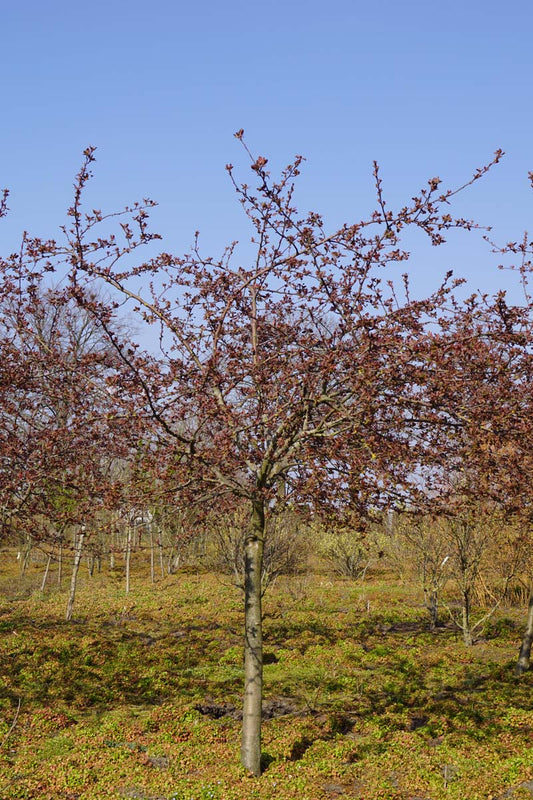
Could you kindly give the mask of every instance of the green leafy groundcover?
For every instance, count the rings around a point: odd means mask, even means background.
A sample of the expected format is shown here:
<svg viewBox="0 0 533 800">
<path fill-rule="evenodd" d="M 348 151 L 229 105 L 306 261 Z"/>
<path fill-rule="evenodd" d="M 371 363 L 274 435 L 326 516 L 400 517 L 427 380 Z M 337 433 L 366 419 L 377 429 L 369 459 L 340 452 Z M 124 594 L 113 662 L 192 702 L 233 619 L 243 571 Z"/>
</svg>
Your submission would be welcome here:
<svg viewBox="0 0 533 800">
<path fill-rule="evenodd" d="M 55 589 L 23 599 L 5 598 L 0 607 L 0 798 L 78 799 L 123 798 L 142 800 L 248 800 L 252 798 L 328 798 L 462 800 L 533 796 L 533 708 L 532 675 L 516 680 L 512 671 L 524 612 L 518 609 L 504 612 L 483 640 L 467 651 L 449 624 L 432 633 L 413 588 L 371 579 L 362 584 L 325 580 L 321 575 L 280 580 L 265 598 L 265 711 L 262 777 L 249 778 L 238 764 L 242 675 L 241 633 L 242 621 L 240 592 L 209 574 L 172 576 L 153 585 L 139 579 L 129 595 L 110 576 L 83 577 L 73 623 L 63 622 L 66 594 Z"/>
</svg>

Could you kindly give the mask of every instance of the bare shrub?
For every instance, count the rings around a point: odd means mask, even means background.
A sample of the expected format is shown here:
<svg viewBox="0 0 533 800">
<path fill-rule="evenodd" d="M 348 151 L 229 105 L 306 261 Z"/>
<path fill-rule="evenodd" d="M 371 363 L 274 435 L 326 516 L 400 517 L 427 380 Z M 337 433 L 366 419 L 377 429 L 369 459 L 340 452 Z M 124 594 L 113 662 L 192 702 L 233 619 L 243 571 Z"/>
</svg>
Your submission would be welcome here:
<svg viewBox="0 0 533 800">
<path fill-rule="evenodd" d="M 422 587 L 424 598 L 424 604 L 430 616 L 431 629 L 438 625 L 438 617 L 441 595 L 450 577 L 452 550 L 447 532 L 447 521 L 437 517 L 403 514 L 395 516 L 392 537 L 395 553 L 403 559 L 405 571 L 411 571 L 413 576 Z"/>
<path fill-rule="evenodd" d="M 282 513 L 271 517 L 267 520 L 261 580 L 263 593 L 280 575 L 292 575 L 305 571 L 307 565 L 306 542 L 307 526 L 295 512 L 287 510 Z M 210 539 L 210 549 L 208 549 L 208 561 L 211 568 L 233 577 L 234 584 L 244 589 L 244 547 L 247 533 L 248 521 L 246 510 L 240 509 L 211 522 Z"/>
<path fill-rule="evenodd" d="M 364 524 L 358 518 L 352 518 L 341 522 L 333 520 L 315 526 L 315 537 L 317 552 L 328 564 L 330 569 L 335 575 L 353 580 L 363 580 L 369 567 L 379 559 L 382 555 L 377 536 L 377 530 L 373 526 Z"/>
<path fill-rule="evenodd" d="M 364 579 L 372 558 L 364 535 L 354 532 L 344 532 L 337 534 L 326 534 L 322 543 L 321 551 L 323 556 L 328 562 L 334 573 L 340 577 L 346 577 L 353 580 Z"/>
<path fill-rule="evenodd" d="M 453 620 L 462 633 L 465 645 L 469 646 L 473 643 L 475 632 L 483 630 L 485 624 L 504 600 L 515 576 L 521 569 L 527 549 L 527 539 L 520 527 L 509 521 L 497 506 L 480 505 L 446 520 L 447 539 L 452 555 L 450 560 L 452 573 L 460 601 L 460 615 L 454 613 L 452 606 L 448 609 Z M 481 615 L 474 616 L 474 607 L 483 609 Z"/>
</svg>

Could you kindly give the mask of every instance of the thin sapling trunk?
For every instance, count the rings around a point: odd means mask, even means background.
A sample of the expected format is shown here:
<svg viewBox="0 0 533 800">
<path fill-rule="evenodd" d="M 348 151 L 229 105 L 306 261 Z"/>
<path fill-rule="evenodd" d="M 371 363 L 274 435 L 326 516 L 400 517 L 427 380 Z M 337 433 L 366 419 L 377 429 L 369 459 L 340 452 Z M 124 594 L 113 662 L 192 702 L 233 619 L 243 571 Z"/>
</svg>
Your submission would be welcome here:
<svg viewBox="0 0 533 800">
<path fill-rule="evenodd" d="M 531 594 L 529 601 L 526 628 L 520 649 L 518 661 L 515 670 L 516 675 L 520 676 L 521 675 L 530 668 L 530 663 L 531 649 L 533 641 L 533 594 Z"/>
<path fill-rule="evenodd" d="M 244 671 L 245 675 L 241 753 L 242 766 L 255 776 L 259 776 L 261 769 L 261 725 L 263 674 L 263 652 L 262 637 L 261 580 L 265 526 L 265 513 L 262 501 L 253 501 L 251 525 L 245 543 L 245 628 L 244 651 Z"/>
<path fill-rule="evenodd" d="M 62 578 L 63 556 L 63 545 L 61 540 L 59 546 L 58 562 L 57 585 L 61 587 Z"/>
<path fill-rule="evenodd" d="M 125 591 L 128 595 L 130 591 L 130 570 L 131 560 L 132 538 L 132 528 L 129 524 L 128 529 L 126 548 L 126 586 Z"/>
<path fill-rule="evenodd" d="M 465 646 L 469 647 L 473 645 L 473 637 L 470 620 L 470 592 L 466 589 L 463 593 L 462 616 L 462 623 L 461 627 L 463 635 L 463 639 Z"/>
<path fill-rule="evenodd" d="M 44 592 L 45 587 L 47 580 L 52 556 L 53 555 L 49 554 L 47 561 L 45 570 L 41 586 L 41 592 Z"/>
<path fill-rule="evenodd" d="M 79 568 L 82 556 L 83 546 L 85 535 L 85 529 L 83 527 L 79 535 L 75 537 L 74 550 L 74 558 L 72 574 L 71 578 L 70 591 L 67 605 L 66 616 L 67 621 L 71 620 L 73 611 Z"/>
<path fill-rule="evenodd" d="M 154 537 L 153 525 L 150 523 L 150 567 L 151 583 L 154 584 L 155 582 L 155 554 L 154 550 L 155 546 Z"/>
</svg>

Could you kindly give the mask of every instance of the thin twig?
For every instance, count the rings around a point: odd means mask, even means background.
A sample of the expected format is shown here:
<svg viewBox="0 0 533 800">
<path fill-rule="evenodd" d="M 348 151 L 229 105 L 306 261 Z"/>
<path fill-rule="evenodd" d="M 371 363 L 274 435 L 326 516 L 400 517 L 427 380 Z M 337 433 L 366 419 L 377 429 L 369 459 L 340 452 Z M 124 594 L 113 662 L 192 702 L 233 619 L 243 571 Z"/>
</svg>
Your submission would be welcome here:
<svg viewBox="0 0 533 800">
<path fill-rule="evenodd" d="M 15 727 L 17 722 L 21 707 L 21 698 L 18 698 L 18 706 L 12 723 L 9 729 L 2 739 L 0 743 L 0 749 L 4 745 Z"/>
</svg>

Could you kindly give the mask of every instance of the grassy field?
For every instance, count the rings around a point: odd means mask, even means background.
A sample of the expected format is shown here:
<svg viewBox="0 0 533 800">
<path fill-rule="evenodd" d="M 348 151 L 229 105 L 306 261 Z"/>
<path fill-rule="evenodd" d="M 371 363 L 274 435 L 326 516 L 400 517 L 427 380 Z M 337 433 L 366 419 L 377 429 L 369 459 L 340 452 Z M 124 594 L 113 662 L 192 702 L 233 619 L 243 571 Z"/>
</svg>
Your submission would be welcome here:
<svg viewBox="0 0 533 800">
<path fill-rule="evenodd" d="M 431 633 L 416 589 L 372 577 L 360 585 L 316 575 L 281 579 L 265 598 L 265 714 L 263 748 L 264 773 L 259 779 L 249 778 L 239 766 L 242 604 L 240 592 L 210 574 L 177 574 L 152 585 L 135 577 L 131 593 L 126 597 L 121 578 L 83 575 L 72 624 L 63 622 L 66 594 L 55 589 L 30 594 L 32 576 L 22 586 L 7 573 L 0 577 L 0 657 L 1 663 L 0 798 L 84 799 L 127 798 L 141 800 L 211 800 L 358 798 L 362 800 L 421 800 L 533 797 L 533 674 L 516 681 L 512 672 L 523 623 L 523 610 L 502 611 L 482 640 L 468 651 L 450 625 Z"/>
</svg>

